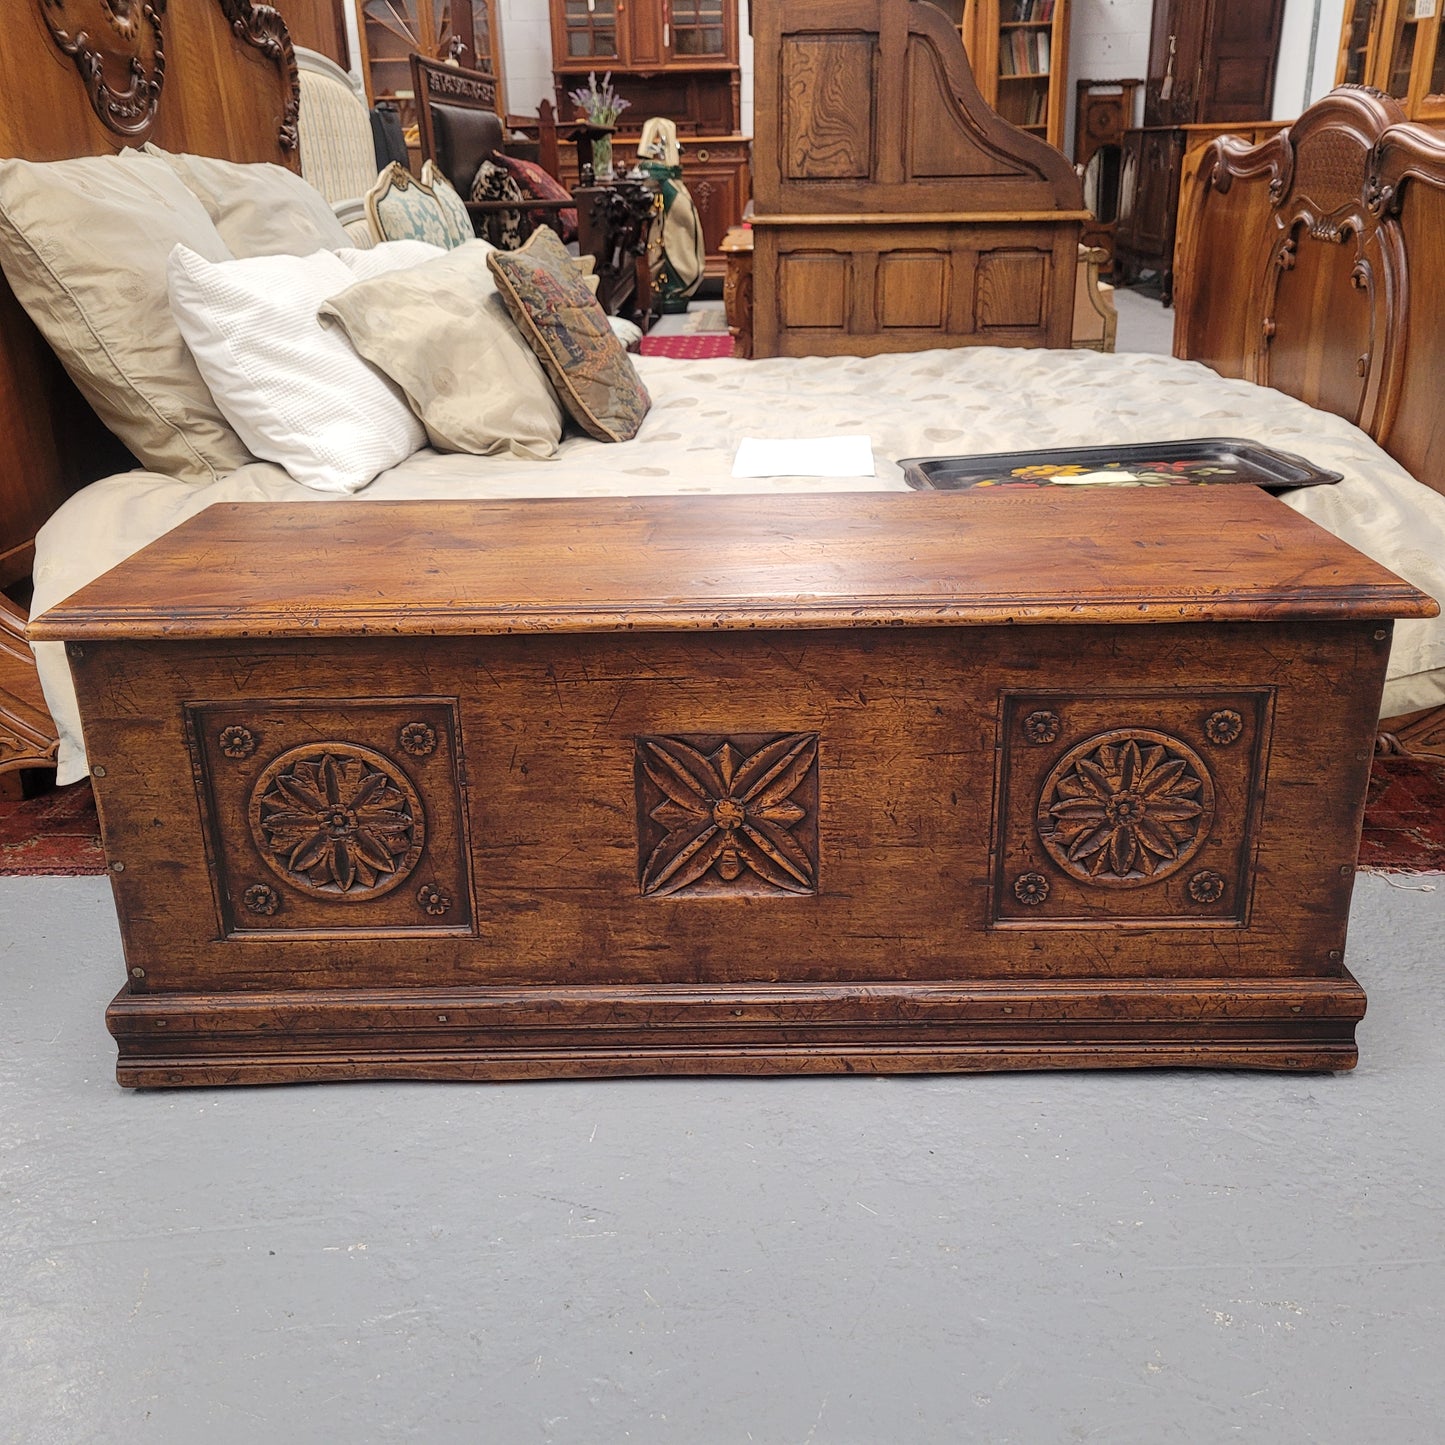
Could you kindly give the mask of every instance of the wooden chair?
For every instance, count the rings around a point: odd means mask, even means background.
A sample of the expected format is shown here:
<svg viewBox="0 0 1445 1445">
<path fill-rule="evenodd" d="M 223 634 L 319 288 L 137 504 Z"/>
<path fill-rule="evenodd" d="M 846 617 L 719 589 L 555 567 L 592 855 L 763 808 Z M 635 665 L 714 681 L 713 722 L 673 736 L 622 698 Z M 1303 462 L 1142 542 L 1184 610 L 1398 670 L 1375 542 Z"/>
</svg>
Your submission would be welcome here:
<svg viewBox="0 0 1445 1445">
<path fill-rule="evenodd" d="M 537 211 L 555 214 L 576 204 L 570 195 L 564 200 L 528 200 L 523 208 L 510 201 L 475 202 L 470 199 L 476 175 L 482 164 L 502 154 L 535 161 L 555 177 L 558 169 L 556 131 L 549 104 L 537 123 L 538 140 L 511 141 L 501 116 L 496 111 L 497 91 L 495 78 L 483 72 L 464 69 L 412 54 L 411 62 L 421 156 L 437 165 L 466 203 L 479 234 L 486 234 L 491 219 L 505 212 L 522 211 L 524 217 Z"/>
</svg>

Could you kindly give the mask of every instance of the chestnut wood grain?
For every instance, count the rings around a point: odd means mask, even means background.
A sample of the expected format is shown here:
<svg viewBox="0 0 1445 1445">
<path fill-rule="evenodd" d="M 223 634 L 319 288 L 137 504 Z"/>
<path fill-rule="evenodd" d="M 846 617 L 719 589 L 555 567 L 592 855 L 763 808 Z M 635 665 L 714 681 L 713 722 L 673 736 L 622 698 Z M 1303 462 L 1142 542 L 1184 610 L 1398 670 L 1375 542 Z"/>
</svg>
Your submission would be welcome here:
<svg viewBox="0 0 1445 1445">
<path fill-rule="evenodd" d="M 352 1078 L 482 1078 L 1159 1065 L 1349 1068 L 1364 994 L 1343 967 L 1348 907 L 1392 616 L 1429 614 L 1434 603 L 1253 488 L 1113 493 L 932 494 L 212 507 L 37 621 L 36 634 L 69 641 L 125 948 L 127 985 L 108 1011 L 123 1084 L 152 1086 Z M 1107 533 L 1085 518 L 1107 506 Z"/>
<path fill-rule="evenodd" d="M 1234 618 L 1404 617 L 1437 615 L 1436 602 L 1255 487 L 1090 492 L 1055 489 L 981 496 L 922 492 L 793 496 L 615 498 L 408 503 L 222 504 L 207 509 L 30 624 L 36 640 L 125 637 L 290 637 L 373 631 L 410 635 L 654 629 L 983 625 L 1024 621 L 1144 624 Z M 1099 537 L 1103 514 L 1109 537 L 1130 539 L 1122 546 Z"/>
</svg>

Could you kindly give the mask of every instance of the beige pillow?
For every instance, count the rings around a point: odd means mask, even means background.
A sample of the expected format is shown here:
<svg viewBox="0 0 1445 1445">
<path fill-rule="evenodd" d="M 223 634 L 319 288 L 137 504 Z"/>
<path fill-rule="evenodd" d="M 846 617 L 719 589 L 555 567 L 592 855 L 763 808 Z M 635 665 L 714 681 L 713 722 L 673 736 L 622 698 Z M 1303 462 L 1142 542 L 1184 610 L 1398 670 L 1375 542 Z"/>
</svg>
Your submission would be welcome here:
<svg viewBox="0 0 1445 1445">
<path fill-rule="evenodd" d="M 147 143 L 144 154 L 161 160 L 172 168 L 185 186 L 200 200 L 232 255 L 238 259 L 277 254 L 304 256 L 321 249 L 334 250 L 352 245 L 352 240 L 323 196 L 299 175 L 279 165 L 267 163 L 244 164 L 206 156 L 170 153 Z"/>
<path fill-rule="evenodd" d="M 231 255 L 203 207 L 163 160 L 134 154 L 128 157 L 86 157 L 47 163 L 0 160 L 0 262 L 14 291 L 97 414 L 147 469 L 194 481 L 210 481 L 251 460 L 245 448 L 214 403 L 170 313 L 165 272 L 170 251 L 180 242 L 211 261 L 228 260 Z"/>
<path fill-rule="evenodd" d="M 432 445 L 442 451 L 490 454 L 505 451 L 524 457 L 552 457 L 562 432 L 562 410 L 544 369 L 511 320 L 486 264 L 492 246 L 477 238 L 423 264 L 357 284 L 321 305 L 319 319 L 341 326 L 358 353 L 400 387 L 423 422 Z"/>
</svg>

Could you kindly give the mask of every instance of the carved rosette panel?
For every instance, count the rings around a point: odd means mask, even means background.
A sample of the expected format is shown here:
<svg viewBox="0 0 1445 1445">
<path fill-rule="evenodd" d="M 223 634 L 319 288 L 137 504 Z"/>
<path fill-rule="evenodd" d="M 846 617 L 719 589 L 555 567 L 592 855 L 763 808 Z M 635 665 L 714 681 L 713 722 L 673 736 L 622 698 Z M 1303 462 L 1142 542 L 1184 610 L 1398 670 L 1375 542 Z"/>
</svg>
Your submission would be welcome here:
<svg viewBox="0 0 1445 1445">
<path fill-rule="evenodd" d="M 1198 851 L 1214 818 L 1214 789 L 1209 770 L 1196 752 L 1178 738 L 1148 729 L 1122 729 L 1088 739 L 1065 753 L 1044 782 L 1037 808 L 1037 824 L 1042 845 L 1065 873 L 1101 887 L 1125 888 L 1146 885 L 1182 868 Z"/>
<path fill-rule="evenodd" d="M 222 935 L 344 932 L 348 936 L 393 930 L 472 931 L 474 913 L 460 729 L 454 702 L 434 699 L 198 703 L 187 708 L 187 725 L 216 872 Z"/>
<path fill-rule="evenodd" d="M 112 132 L 130 139 L 143 135 L 153 124 L 164 80 L 164 57 L 162 23 L 167 0 L 39 0 L 41 12 L 56 46 L 74 61 L 98 117 Z"/>
<path fill-rule="evenodd" d="M 1213 692 L 1006 693 L 999 720 L 1000 772 L 991 848 L 994 859 L 991 914 L 995 923 L 1021 927 L 1113 925 L 1122 921 L 1180 926 L 1200 923 L 1237 924 L 1247 919 L 1251 889 L 1253 846 L 1264 798 L 1263 769 L 1273 705 L 1271 688 Z"/>
<path fill-rule="evenodd" d="M 264 860 L 282 879 L 305 892 L 355 900 L 383 894 L 403 882 L 417 865 L 425 842 L 425 813 L 420 797 L 404 773 L 378 752 L 341 742 L 292 749 L 273 760 L 253 786 L 250 807 L 251 835 Z"/>
<path fill-rule="evenodd" d="M 818 738 L 815 734 L 641 737 L 637 738 L 635 771 L 639 842 L 639 887 L 642 895 L 702 896 L 815 894 L 818 887 L 817 797 Z"/>
</svg>

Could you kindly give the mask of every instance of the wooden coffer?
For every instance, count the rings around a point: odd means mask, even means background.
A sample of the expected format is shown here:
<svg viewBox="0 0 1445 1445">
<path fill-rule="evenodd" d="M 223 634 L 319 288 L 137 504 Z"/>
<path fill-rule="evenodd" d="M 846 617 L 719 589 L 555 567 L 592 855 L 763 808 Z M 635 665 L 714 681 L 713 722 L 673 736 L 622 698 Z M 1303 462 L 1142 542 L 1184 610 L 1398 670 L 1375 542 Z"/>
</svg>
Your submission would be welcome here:
<svg viewBox="0 0 1445 1445">
<path fill-rule="evenodd" d="M 1194 528 L 1146 597 L 1124 558 L 1114 584 L 1075 567 L 1066 604 L 1049 569 L 1021 567 L 1006 590 L 998 523 L 1020 504 L 931 496 L 562 503 L 416 504 L 214 509 L 49 615 L 45 635 L 69 635 L 130 974 L 109 1015 L 124 1084 L 156 1085 L 370 1077 L 463 1078 L 686 1072 L 898 1071 L 1157 1064 L 1348 1068 L 1365 997 L 1342 964 L 1353 867 L 1390 625 L 1382 615 L 1429 609 L 1421 596 L 1248 488 L 1219 512 L 1175 496 L 1110 500 L 1114 520 Z M 1205 605 L 1183 558 L 1212 531 L 1219 546 L 1252 549 Z M 345 556 L 359 578 L 398 545 L 408 564 L 388 602 L 363 582 L 316 583 L 323 556 Z M 1036 547 L 1067 546 L 1085 498 L 1025 499 Z M 187 598 L 167 569 L 199 548 L 212 566 Z M 537 546 L 561 547 L 571 565 L 549 574 L 518 563 Z M 637 555 L 632 577 L 600 578 L 609 556 Z M 163 622 L 141 593 L 169 598 Z"/>
</svg>

